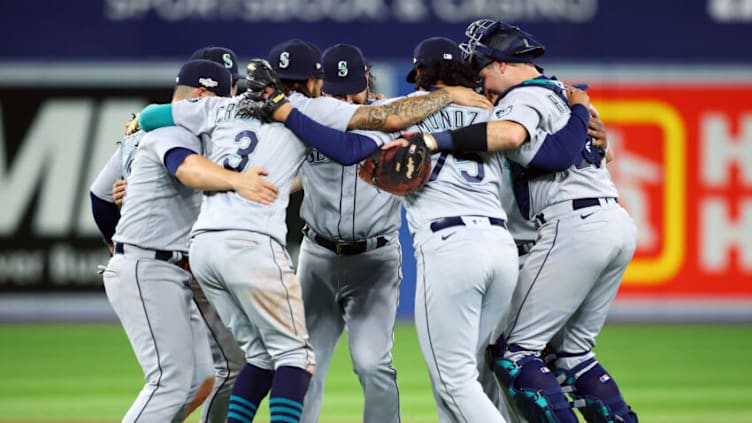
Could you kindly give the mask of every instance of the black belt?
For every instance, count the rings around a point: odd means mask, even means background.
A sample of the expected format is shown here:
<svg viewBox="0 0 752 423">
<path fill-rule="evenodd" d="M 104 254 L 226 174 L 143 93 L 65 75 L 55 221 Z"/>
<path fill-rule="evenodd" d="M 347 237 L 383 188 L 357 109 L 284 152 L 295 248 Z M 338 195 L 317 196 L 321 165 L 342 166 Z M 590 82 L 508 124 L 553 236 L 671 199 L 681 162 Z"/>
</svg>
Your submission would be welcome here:
<svg viewBox="0 0 752 423">
<path fill-rule="evenodd" d="M 523 256 L 529 253 L 535 244 L 535 241 L 516 241 L 516 245 L 518 250 L 518 256 Z"/>
<path fill-rule="evenodd" d="M 601 198 L 580 198 L 578 199 L 571 200 L 572 210 L 577 210 L 590 207 L 597 206 L 601 206 Z M 546 222 L 545 216 L 541 213 L 535 216 L 541 224 L 545 224 Z M 617 203 L 618 203 L 618 198 L 609 197 Z"/>
<path fill-rule="evenodd" d="M 172 251 L 162 250 L 153 250 L 145 249 L 138 247 L 142 250 L 153 251 L 154 253 L 154 259 L 156 260 L 168 262 L 184 269 L 187 269 L 189 264 L 188 255 L 182 252 L 176 252 L 180 254 L 176 254 Z M 124 254 L 124 244 L 120 243 L 115 243 L 114 248 L 114 252 L 117 254 Z M 175 256 L 182 257 L 178 260 L 175 260 Z"/>
<path fill-rule="evenodd" d="M 452 216 L 438 219 L 430 223 L 430 228 L 432 232 L 436 232 L 450 227 L 459 226 L 465 226 L 465 222 L 463 221 L 462 217 L 458 216 Z M 503 219 L 488 217 L 477 216 L 477 218 L 482 219 L 487 219 L 491 225 L 500 226 L 507 229 L 506 221 Z"/>
<path fill-rule="evenodd" d="M 312 239 L 319 245 L 339 255 L 353 255 L 362 253 L 368 251 L 368 240 L 350 241 L 337 241 L 328 239 L 317 234 L 311 230 L 307 226 L 303 228 L 304 233 Z M 382 247 L 388 244 L 388 239 L 383 236 L 376 237 L 376 243 L 374 249 Z"/>
<path fill-rule="evenodd" d="M 573 210 L 578 210 L 584 208 L 596 206 L 600 206 L 601 204 L 599 198 L 581 198 L 572 200 L 572 206 Z M 618 198 L 614 198 L 615 202 L 618 203 Z"/>
</svg>

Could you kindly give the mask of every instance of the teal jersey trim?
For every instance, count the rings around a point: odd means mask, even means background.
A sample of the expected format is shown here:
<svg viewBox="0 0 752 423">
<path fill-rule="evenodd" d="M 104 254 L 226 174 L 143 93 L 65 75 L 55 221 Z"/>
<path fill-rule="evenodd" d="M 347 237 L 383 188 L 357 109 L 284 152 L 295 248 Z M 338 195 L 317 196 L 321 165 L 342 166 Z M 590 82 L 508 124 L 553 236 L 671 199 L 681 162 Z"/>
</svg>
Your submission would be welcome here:
<svg viewBox="0 0 752 423">
<path fill-rule="evenodd" d="M 148 132 L 155 129 L 167 126 L 176 126 L 172 114 L 172 104 L 150 104 L 142 110 L 139 116 L 139 125 L 141 129 Z"/>
</svg>

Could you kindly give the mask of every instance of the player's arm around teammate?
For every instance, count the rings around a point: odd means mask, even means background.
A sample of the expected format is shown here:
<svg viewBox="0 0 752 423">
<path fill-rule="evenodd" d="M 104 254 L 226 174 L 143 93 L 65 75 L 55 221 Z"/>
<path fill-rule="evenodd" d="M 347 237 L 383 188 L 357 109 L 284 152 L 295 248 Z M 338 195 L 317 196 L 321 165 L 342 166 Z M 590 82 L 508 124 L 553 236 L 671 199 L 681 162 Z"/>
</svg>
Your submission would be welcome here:
<svg viewBox="0 0 752 423">
<path fill-rule="evenodd" d="M 162 132 L 144 137 L 134 158 L 125 202 L 113 237 L 114 253 L 104 273 L 105 288 L 107 295 L 127 334 L 146 378 L 146 384 L 126 415 L 124 421 L 160 422 L 181 420 L 209 394 L 214 381 L 206 329 L 192 300 L 192 294 L 188 286 L 191 276 L 183 267 L 187 262 L 187 233 L 198 206 L 194 192 L 170 181 L 170 154 L 181 149 L 200 149 L 200 141 L 186 133 Z M 229 93 L 229 74 L 213 61 L 188 62 L 181 68 L 174 96 L 201 96 L 212 90 Z M 227 82 L 207 89 L 199 80 L 210 77 Z"/>
</svg>

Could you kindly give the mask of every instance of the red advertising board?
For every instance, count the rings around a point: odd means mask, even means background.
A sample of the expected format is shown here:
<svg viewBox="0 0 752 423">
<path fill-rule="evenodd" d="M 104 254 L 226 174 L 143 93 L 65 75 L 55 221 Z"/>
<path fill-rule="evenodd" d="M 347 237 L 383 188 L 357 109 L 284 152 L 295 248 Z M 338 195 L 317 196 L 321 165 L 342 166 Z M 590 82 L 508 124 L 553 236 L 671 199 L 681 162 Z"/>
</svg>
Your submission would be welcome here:
<svg viewBox="0 0 752 423">
<path fill-rule="evenodd" d="M 604 85 L 590 88 L 591 97 L 607 126 L 617 159 L 608 165 L 620 193 L 620 201 L 633 217 L 638 227 L 638 246 L 634 259 L 627 272 L 620 293 L 621 299 L 633 296 L 752 299 L 752 84 L 734 85 Z"/>
</svg>

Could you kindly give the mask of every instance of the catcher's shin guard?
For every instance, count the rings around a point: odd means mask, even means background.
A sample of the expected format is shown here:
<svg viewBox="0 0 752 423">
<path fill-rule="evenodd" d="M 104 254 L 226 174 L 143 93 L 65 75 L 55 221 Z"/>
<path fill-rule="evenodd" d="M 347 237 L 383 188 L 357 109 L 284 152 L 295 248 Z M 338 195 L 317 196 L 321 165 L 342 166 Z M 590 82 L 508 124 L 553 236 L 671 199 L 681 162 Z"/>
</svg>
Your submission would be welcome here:
<svg viewBox="0 0 752 423">
<path fill-rule="evenodd" d="M 574 403 L 588 423 L 638 423 L 637 416 L 626 403 L 616 383 L 595 358 L 591 358 L 575 366 L 572 370 L 557 369 L 558 379 L 567 393 L 574 399 Z M 588 369 L 578 376 L 576 376 L 585 369 Z"/>
<path fill-rule="evenodd" d="M 505 350 L 497 345 L 489 347 L 488 351 L 494 373 L 499 381 L 509 392 L 520 412 L 530 423 L 577 423 L 578 419 L 572 410 L 571 406 L 557 380 L 541 359 L 534 355 L 525 356 L 515 361 L 507 359 L 496 353 L 500 350 Z"/>
</svg>

